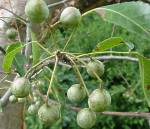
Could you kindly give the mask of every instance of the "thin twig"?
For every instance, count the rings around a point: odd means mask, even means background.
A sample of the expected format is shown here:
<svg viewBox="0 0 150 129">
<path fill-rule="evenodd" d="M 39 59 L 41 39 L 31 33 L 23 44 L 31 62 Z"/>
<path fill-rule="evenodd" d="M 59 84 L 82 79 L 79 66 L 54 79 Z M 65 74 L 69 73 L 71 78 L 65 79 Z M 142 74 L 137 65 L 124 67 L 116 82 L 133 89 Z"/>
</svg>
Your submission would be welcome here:
<svg viewBox="0 0 150 129">
<path fill-rule="evenodd" d="M 7 11 L 12 14 L 16 17 L 22 21 L 24 21 L 25 24 L 27 21 L 13 12 L 12 11 L 1 6 L 0 5 L 0 9 L 6 10 Z"/>
<path fill-rule="evenodd" d="M 76 28 L 74 28 L 66 43 L 63 49 L 64 52 L 67 47 L 73 36 L 76 31 Z"/>
<path fill-rule="evenodd" d="M 26 26 L 26 37 L 25 41 L 26 39 L 25 44 L 27 44 L 31 41 L 31 37 L 30 30 L 31 23 L 27 23 Z M 25 55 L 28 60 L 31 53 L 31 50 L 32 44 L 30 44 L 26 46 L 25 49 Z"/>
<path fill-rule="evenodd" d="M 70 0 L 64 0 L 59 2 L 58 2 L 48 5 L 48 8 L 50 8 L 58 5 L 63 4 L 68 1 Z"/>
<path fill-rule="evenodd" d="M 117 56 L 113 55 L 109 56 L 111 55 L 107 55 L 105 56 L 98 56 L 94 57 L 95 59 L 102 60 L 126 60 L 134 62 L 138 62 L 138 59 L 133 57 L 125 56 Z M 89 58 L 81 58 L 84 60 L 89 60 Z"/>
<path fill-rule="evenodd" d="M 27 78 L 31 78 L 34 73 L 37 72 L 43 68 L 41 67 L 47 66 L 51 60 L 54 56 L 53 54 L 52 56 L 50 56 L 44 59 L 30 68 L 26 73 L 25 76 Z"/>
<path fill-rule="evenodd" d="M 127 117 L 137 117 L 146 118 L 146 119 L 150 117 L 150 113 L 146 112 L 118 112 L 110 111 L 107 111 L 103 112 L 97 113 L 97 115 L 104 115 L 113 116 L 117 116 L 122 117 L 120 116 Z M 78 112 L 79 111 L 83 108 L 79 107 L 73 106 L 70 104 L 66 104 L 65 107 L 67 108 Z M 53 103 L 51 102 L 55 103 L 59 103 L 55 100 L 49 99 L 49 103 Z"/>
<path fill-rule="evenodd" d="M 6 74 L 0 81 L 1 84 L 8 76 L 8 74 Z"/>
<path fill-rule="evenodd" d="M 150 118 L 150 113 L 148 112 L 120 112 L 110 111 L 107 111 L 103 112 L 97 113 L 97 115 L 105 115 L 112 116 L 127 117 L 137 117 L 146 118 L 146 119 Z M 77 112 L 81 110 L 82 108 L 81 107 L 77 107 L 70 104 L 65 104 L 65 107 L 69 109 L 73 110 Z M 55 104 L 59 104 L 59 102 L 55 100 L 49 98 L 48 100 L 48 104 L 54 103 Z M 45 99 L 46 98 L 45 94 L 44 97 L 39 91 L 35 91 L 41 98 Z"/>
<path fill-rule="evenodd" d="M 15 25 L 17 29 L 18 34 L 18 38 L 21 43 L 21 38 L 18 25 L 17 26 L 16 18 L 15 21 Z M 14 13 L 12 5 L 10 0 L 8 0 L 9 2 L 10 7 L 12 12 Z"/>
</svg>

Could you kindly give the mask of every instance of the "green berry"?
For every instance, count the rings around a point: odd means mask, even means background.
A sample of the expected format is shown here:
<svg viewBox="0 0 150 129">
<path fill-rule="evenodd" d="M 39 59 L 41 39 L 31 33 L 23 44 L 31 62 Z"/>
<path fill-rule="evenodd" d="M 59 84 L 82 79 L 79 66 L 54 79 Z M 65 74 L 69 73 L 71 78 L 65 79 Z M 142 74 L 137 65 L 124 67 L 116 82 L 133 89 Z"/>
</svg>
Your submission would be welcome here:
<svg viewBox="0 0 150 129">
<path fill-rule="evenodd" d="M 67 94 L 68 99 L 72 102 L 81 102 L 86 96 L 86 91 L 84 87 L 79 84 L 75 84 L 73 85 L 68 89 Z"/>
<path fill-rule="evenodd" d="M 47 5 L 44 0 L 29 0 L 26 5 L 25 8 L 25 13 L 31 22 L 36 23 L 40 23 L 44 21 L 48 18 L 49 14 L 49 10 Z"/>
<path fill-rule="evenodd" d="M 87 67 L 87 71 L 90 76 L 96 78 L 96 74 L 95 76 L 96 73 L 99 77 L 103 75 L 104 73 L 104 65 L 101 61 L 95 60 L 93 60 L 88 63 L 86 69 Z"/>
<path fill-rule="evenodd" d="M 90 95 L 88 100 L 88 104 L 90 109 L 96 112 L 103 112 L 104 111 L 110 106 L 111 102 L 111 97 L 108 91 L 104 89 L 97 89 L 93 91 Z"/>
<path fill-rule="evenodd" d="M 13 95 L 12 94 L 9 98 L 9 102 L 14 103 L 15 103 L 19 100 Z"/>
<path fill-rule="evenodd" d="M 39 118 L 43 123 L 48 124 L 53 124 L 59 120 L 60 116 L 59 106 L 55 104 L 49 105 L 49 106 L 45 104 L 43 104 L 38 111 L 38 114 Z"/>
<path fill-rule="evenodd" d="M 33 104 L 28 107 L 28 112 L 29 114 L 33 114 L 37 113 L 38 109 L 39 108 L 35 105 Z"/>
<path fill-rule="evenodd" d="M 17 34 L 17 32 L 15 28 L 9 28 L 8 30 L 7 28 L 6 34 L 8 38 L 12 40 L 16 38 Z"/>
<path fill-rule="evenodd" d="M 66 8 L 65 8 L 61 14 L 60 18 L 60 22 L 65 25 L 74 26 L 78 25 L 81 21 L 81 13 L 80 12 L 77 8 L 73 7 L 68 7 Z"/>
<path fill-rule="evenodd" d="M 22 77 L 20 78 L 16 78 L 18 79 L 14 80 L 11 86 L 11 90 L 12 94 L 16 96 L 18 98 L 23 98 L 29 95 L 31 87 L 29 82 L 26 78 Z"/>
<path fill-rule="evenodd" d="M 88 108 L 83 108 L 85 109 L 80 110 L 77 115 L 77 123 L 81 128 L 86 129 L 92 128 L 94 126 L 96 122 L 96 113 L 91 110 Z"/>
</svg>

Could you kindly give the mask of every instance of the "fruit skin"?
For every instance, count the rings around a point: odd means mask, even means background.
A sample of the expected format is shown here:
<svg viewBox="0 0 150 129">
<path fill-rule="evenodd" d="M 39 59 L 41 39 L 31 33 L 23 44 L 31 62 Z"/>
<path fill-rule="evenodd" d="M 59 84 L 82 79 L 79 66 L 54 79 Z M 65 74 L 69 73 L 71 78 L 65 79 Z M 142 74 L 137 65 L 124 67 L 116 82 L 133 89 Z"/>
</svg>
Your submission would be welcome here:
<svg viewBox="0 0 150 129">
<path fill-rule="evenodd" d="M 68 99 L 72 102 L 81 102 L 86 96 L 86 92 L 83 86 L 82 88 L 80 84 L 75 84 L 73 85 L 68 89 L 67 94 Z"/>
<path fill-rule="evenodd" d="M 75 26 L 79 24 L 81 20 L 81 14 L 79 10 L 77 8 L 73 7 L 69 7 L 65 8 L 61 14 L 60 18 L 60 22 L 64 24 L 64 25 Z"/>
<path fill-rule="evenodd" d="M 88 129 L 94 126 L 96 122 L 96 113 L 89 109 L 90 108 L 85 108 L 81 110 L 80 110 L 77 115 L 77 123 L 81 128 Z"/>
<path fill-rule="evenodd" d="M 91 61 L 88 63 L 86 69 L 87 67 L 87 71 L 90 76 L 96 78 L 96 74 L 95 76 L 94 71 L 99 77 L 103 75 L 104 73 L 104 64 L 100 61 L 96 60 L 92 60 L 94 61 Z"/>
<path fill-rule="evenodd" d="M 45 84 L 46 84 L 44 80 L 43 79 L 39 79 L 37 82 L 37 89 L 41 92 L 39 93 L 45 94 L 46 93 L 45 90 Z"/>
<path fill-rule="evenodd" d="M 49 14 L 49 10 L 47 5 L 44 0 L 29 0 L 26 5 L 25 8 L 25 13 L 31 22 L 36 23 L 40 23 L 44 21 L 48 18 Z"/>
<path fill-rule="evenodd" d="M 15 94 L 15 97 L 19 98 L 23 98 L 29 95 L 31 87 L 29 81 L 25 78 L 23 77 L 19 77 L 21 78 L 17 78 L 16 81 L 15 79 L 11 86 L 11 91 L 14 96 Z"/>
<path fill-rule="evenodd" d="M 93 91 L 90 95 L 88 100 L 88 104 L 90 109 L 96 112 L 101 112 L 106 110 L 108 106 L 109 107 L 111 103 L 111 97 L 108 91 L 104 89 L 97 89 Z"/>
<path fill-rule="evenodd" d="M 15 28 L 9 28 L 8 30 L 7 28 L 6 34 L 8 38 L 12 40 L 16 38 L 17 34 L 17 32 Z"/>
<path fill-rule="evenodd" d="M 33 104 L 31 104 L 28 108 L 28 112 L 29 114 L 33 114 L 37 113 L 38 109 L 38 106 L 37 106 Z"/>
<path fill-rule="evenodd" d="M 35 102 L 35 104 L 38 108 L 41 104 L 41 100 L 40 102 L 39 100 Z"/>
<path fill-rule="evenodd" d="M 38 111 L 38 115 L 40 120 L 45 124 L 52 124 L 56 122 L 58 120 L 59 120 L 60 117 L 59 106 L 55 104 L 56 105 L 52 104 L 49 106 L 45 104 L 43 104 Z"/>
<path fill-rule="evenodd" d="M 19 100 L 13 95 L 12 94 L 9 98 L 9 102 L 14 103 L 15 103 Z"/>
</svg>

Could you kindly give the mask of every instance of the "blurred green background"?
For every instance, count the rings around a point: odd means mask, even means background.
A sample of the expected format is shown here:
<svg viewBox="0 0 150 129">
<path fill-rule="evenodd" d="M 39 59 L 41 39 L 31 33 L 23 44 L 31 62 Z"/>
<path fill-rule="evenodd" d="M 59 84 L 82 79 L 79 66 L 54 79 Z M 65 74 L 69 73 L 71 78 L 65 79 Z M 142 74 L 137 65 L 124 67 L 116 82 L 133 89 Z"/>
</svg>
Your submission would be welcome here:
<svg viewBox="0 0 150 129">
<path fill-rule="evenodd" d="M 105 73 L 102 78 L 105 83 L 105 88 L 109 90 L 112 96 L 112 104 L 108 111 L 117 111 L 126 112 L 130 111 L 137 112 L 144 112 L 148 111 L 147 105 L 144 99 L 143 93 L 140 82 L 139 71 L 138 63 L 134 62 L 120 60 L 115 60 L 111 61 L 104 61 L 105 67 Z M 98 16 L 94 14 L 91 14 L 83 19 L 81 24 L 74 35 L 67 48 L 67 51 L 74 52 L 91 52 L 95 47 L 97 43 L 111 37 L 113 25 L 105 22 Z M 146 119 L 133 117 L 111 116 L 101 115 L 97 115 L 97 124 L 91 129 L 149 129 L 148 121 Z M 64 109 L 63 121 L 59 126 L 57 125 L 45 126 L 38 120 L 37 116 L 30 115 L 26 113 L 25 121 L 26 123 L 27 129 L 80 129 L 76 122 L 76 112 L 69 109 Z M 126 30 L 119 27 L 115 26 L 113 36 L 118 36 L 123 38 L 127 42 L 132 42 L 135 46 L 134 50 L 138 51 L 148 57 L 150 56 L 150 45 L 148 40 L 142 38 L 138 35 L 126 31 Z M 54 31 L 52 36 L 47 37 L 45 44 L 46 47 L 49 47 L 49 49 L 62 48 L 73 30 L 74 29 L 70 29 L 60 26 Z M 72 69 L 60 66 L 58 67 L 57 73 L 58 81 L 60 85 L 59 86 L 66 92 L 69 87 L 73 84 L 77 83 L 76 75 L 75 77 Z M 98 81 L 90 77 L 89 77 L 85 69 L 81 68 L 81 72 L 90 92 L 98 87 Z M 66 98 L 66 102 L 71 104 L 74 106 L 87 107 L 87 98 L 83 103 L 79 104 L 70 103 Z M 128 50 L 124 44 L 120 46 L 113 49 L 113 50 L 124 51 Z M 44 58 L 46 55 L 44 52 L 40 58 Z M 46 84 L 43 90 L 47 90 L 48 84 Z"/>
</svg>

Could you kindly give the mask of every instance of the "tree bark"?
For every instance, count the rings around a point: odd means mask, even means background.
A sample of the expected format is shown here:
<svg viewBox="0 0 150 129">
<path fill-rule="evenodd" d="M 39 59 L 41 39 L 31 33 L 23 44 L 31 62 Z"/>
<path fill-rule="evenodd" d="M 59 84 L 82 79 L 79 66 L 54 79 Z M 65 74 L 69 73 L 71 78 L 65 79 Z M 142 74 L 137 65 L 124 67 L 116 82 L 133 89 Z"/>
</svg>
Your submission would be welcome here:
<svg viewBox="0 0 150 129">
<path fill-rule="evenodd" d="M 0 129 L 22 129 L 24 128 L 23 115 L 23 105 L 21 104 L 8 104 L 4 109 L 2 113 L 0 113 Z"/>
</svg>

